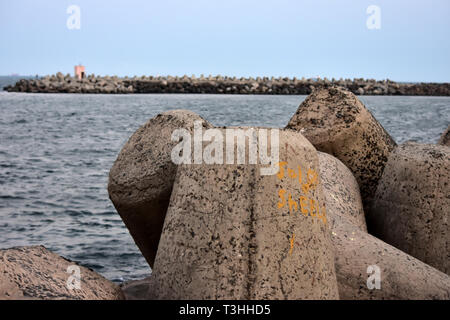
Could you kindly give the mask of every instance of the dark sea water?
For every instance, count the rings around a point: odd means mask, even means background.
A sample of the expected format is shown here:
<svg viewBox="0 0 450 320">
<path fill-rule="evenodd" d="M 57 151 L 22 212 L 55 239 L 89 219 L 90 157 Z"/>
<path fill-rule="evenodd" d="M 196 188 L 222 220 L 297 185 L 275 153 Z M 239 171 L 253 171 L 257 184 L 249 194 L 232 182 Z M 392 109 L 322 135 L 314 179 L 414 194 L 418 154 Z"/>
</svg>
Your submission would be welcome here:
<svg viewBox="0 0 450 320">
<path fill-rule="evenodd" d="M 143 278 L 151 272 L 110 201 L 106 190 L 108 173 L 123 144 L 136 129 L 150 118 L 161 112 L 173 109 L 189 109 L 201 115 L 215 125 L 243 125 L 284 127 L 305 96 L 195 95 L 88 95 L 66 94 L 23 94 L 0 92 L 0 247 L 5 248 L 14 246 L 42 244 L 59 254 L 92 268 L 112 280 L 119 281 Z M 434 144 L 450 122 L 450 97 L 374 97 L 366 96 L 360 98 L 398 143 L 410 140 Z"/>
</svg>

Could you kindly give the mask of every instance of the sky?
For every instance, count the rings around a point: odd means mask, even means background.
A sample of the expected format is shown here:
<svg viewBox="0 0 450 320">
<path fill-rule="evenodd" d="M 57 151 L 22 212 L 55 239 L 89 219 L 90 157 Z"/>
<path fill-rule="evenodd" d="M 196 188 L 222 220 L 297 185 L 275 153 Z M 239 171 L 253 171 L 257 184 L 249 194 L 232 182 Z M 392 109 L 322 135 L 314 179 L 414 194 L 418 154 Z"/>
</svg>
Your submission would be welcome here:
<svg viewBox="0 0 450 320">
<path fill-rule="evenodd" d="M 279 0 L 275 1 L 231 0 L 224 1 L 204 0 L 117 1 L 113 0 L 0 0 L 0 75 L 44 75 L 58 72 L 73 73 L 73 66 L 80 63 L 85 65 L 87 74 L 128 76 L 155 75 L 189 75 L 268 76 L 306 77 L 391 79 L 397 81 L 450 82 L 450 0 Z M 80 8 L 79 28 L 68 28 L 67 20 L 73 21 L 73 12 L 66 12 L 72 4 Z M 380 14 L 375 16 L 373 11 L 367 11 L 370 6 L 376 6 Z"/>
</svg>

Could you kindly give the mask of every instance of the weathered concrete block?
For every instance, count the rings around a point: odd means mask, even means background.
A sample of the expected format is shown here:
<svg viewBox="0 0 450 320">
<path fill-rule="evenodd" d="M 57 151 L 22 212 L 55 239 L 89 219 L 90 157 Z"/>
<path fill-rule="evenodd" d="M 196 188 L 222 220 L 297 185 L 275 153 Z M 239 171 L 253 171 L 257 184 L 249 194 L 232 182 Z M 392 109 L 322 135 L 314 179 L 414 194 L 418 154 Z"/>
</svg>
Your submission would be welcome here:
<svg viewBox="0 0 450 320">
<path fill-rule="evenodd" d="M 193 112 L 184 110 L 176 110 L 163 113 L 151 119 L 133 134 L 120 152 L 109 174 L 108 190 L 110 198 L 147 262 L 152 266 L 154 261 L 163 224 L 176 172 L 176 166 L 171 160 L 171 151 L 178 142 L 170 140 L 174 130 L 182 128 L 192 132 L 195 120 L 201 120 L 205 128 L 212 127 L 209 123 Z"/>
<path fill-rule="evenodd" d="M 445 146 L 408 143 L 399 146 L 392 152 L 376 192 L 373 204 L 368 216 L 368 224 L 370 232 L 384 241 L 446 273 L 450 274 L 450 253 L 449 248 L 450 230 L 449 226 L 450 198 L 450 148 Z"/>
<path fill-rule="evenodd" d="M 366 233 L 364 217 L 361 213 L 362 209 L 359 193 L 356 182 L 350 170 L 343 165 L 339 160 L 327 154 L 319 152 L 320 176 L 328 214 L 329 227 L 332 233 L 332 240 L 335 250 L 335 260 L 340 299 L 450 299 L 450 277 L 405 253 Z M 374 270 L 378 267 L 380 272 L 380 288 L 369 289 L 367 282 L 374 284 L 369 277 L 375 275 L 367 272 L 370 265 Z"/>
<path fill-rule="evenodd" d="M 287 127 L 301 132 L 318 150 L 331 154 L 343 162 L 353 173 L 360 187 L 362 199 L 365 207 L 368 206 L 375 191 L 389 154 L 396 145 L 394 141 L 356 96 L 350 92 L 340 87 L 332 87 L 330 88 L 320 88 L 311 93 L 299 107 L 296 113 L 290 120 Z"/>
<path fill-rule="evenodd" d="M 318 162 L 316 150 L 301 134 L 291 131 L 280 132 L 280 171 L 274 175 L 260 175 L 261 164 L 195 165 L 179 165 L 150 283 L 149 298 L 154 299 L 338 299 L 338 293 L 335 273 L 333 249 L 330 242 L 323 197 L 317 172 Z"/>
<path fill-rule="evenodd" d="M 42 246 L 31 246 L 29 247 L 18 247 L 0 250 L 0 299 L 54 299 L 61 300 L 65 299 L 76 300 L 118 300 L 124 298 L 120 288 L 116 285 L 88 268 L 80 266 L 73 262 L 61 257 Z M 77 288 L 75 283 L 68 278 L 76 274 L 68 272 L 68 266 L 75 266 L 79 268 L 79 288 Z M 75 287 L 68 287 L 69 283 Z"/>
</svg>

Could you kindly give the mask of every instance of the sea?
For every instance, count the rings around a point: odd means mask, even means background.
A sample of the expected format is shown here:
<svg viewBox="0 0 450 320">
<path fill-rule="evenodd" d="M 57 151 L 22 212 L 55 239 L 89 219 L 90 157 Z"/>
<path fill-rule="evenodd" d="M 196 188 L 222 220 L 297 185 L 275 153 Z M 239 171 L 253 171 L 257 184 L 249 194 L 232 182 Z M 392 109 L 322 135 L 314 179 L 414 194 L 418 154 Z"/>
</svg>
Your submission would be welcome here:
<svg viewBox="0 0 450 320">
<path fill-rule="evenodd" d="M 30 245 L 43 245 L 60 255 L 93 269 L 112 281 L 117 282 L 140 279 L 150 275 L 151 271 L 108 197 L 107 189 L 108 173 L 121 148 L 137 128 L 159 113 L 175 109 L 187 109 L 196 112 L 216 126 L 253 126 L 284 127 L 306 96 L 159 94 L 113 95 L 7 93 L 0 90 L 0 248 Z M 398 143 L 411 140 L 423 143 L 436 143 L 450 122 L 450 97 L 370 96 L 361 96 L 362 101 Z"/>
</svg>

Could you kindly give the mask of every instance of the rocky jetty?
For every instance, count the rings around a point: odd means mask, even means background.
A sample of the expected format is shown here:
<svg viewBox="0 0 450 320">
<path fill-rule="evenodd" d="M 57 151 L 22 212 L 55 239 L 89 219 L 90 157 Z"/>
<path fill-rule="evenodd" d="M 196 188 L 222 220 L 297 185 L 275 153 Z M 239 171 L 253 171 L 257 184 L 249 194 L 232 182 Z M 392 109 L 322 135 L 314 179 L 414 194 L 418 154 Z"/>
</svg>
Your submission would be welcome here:
<svg viewBox="0 0 450 320">
<path fill-rule="evenodd" d="M 220 94 L 266 94 L 289 95 L 306 95 L 311 93 L 315 88 L 333 86 L 340 86 L 358 95 L 409 95 L 432 96 L 450 96 L 450 83 L 400 83 L 389 80 L 359 79 L 325 79 L 316 78 L 312 79 L 280 77 L 276 78 L 272 77 L 241 78 L 222 76 L 212 76 L 188 77 L 156 76 L 128 77 L 120 78 L 116 76 L 96 76 L 92 74 L 83 79 L 77 79 L 68 74 L 57 73 L 56 75 L 47 76 L 37 79 L 23 79 L 3 89 L 9 92 L 54 93 L 93 93 L 116 94 L 141 93 L 197 93 Z"/>
<path fill-rule="evenodd" d="M 31 246 L 29 247 L 19 247 L 0 250 L 0 300 L 44 299 L 61 300 L 122 300 L 124 296 L 119 286 L 104 278 L 90 269 L 79 265 L 56 254 L 48 250 L 42 246 Z"/>
<path fill-rule="evenodd" d="M 122 287 L 127 299 L 450 299 L 450 278 L 448 274 L 448 196 L 448 147 L 419 145 L 412 147 L 398 146 L 365 107 L 350 91 L 337 87 L 316 89 L 299 108 L 287 127 L 279 131 L 279 156 L 276 173 L 260 175 L 261 164 L 252 164 L 244 151 L 262 147 L 249 142 L 267 128 L 234 128 L 248 133 L 240 152 L 245 155 L 245 161 L 223 164 L 211 162 L 174 163 L 172 155 L 187 152 L 189 159 L 195 159 L 190 140 L 183 141 L 181 150 L 173 147 L 180 141 L 168 133 L 178 127 L 195 136 L 196 126 L 213 131 L 221 137 L 227 128 L 216 128 L 194 113 L 181 110 L 168 112 L 151 119 L 133 135 L 124 147 L 110 172 L 109 195 L 143 254 L 153 267 L 152 276 L 144 280 L 128 283 Z M 222 140 L 209 136 L 197 145 L 211 153 L 211 145 Z M 213 154 L 225 154 L 225 146 L 219 143 Z M 272 137 L 266 146 L 278 145 Z"/>
</svg>

